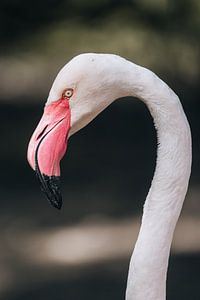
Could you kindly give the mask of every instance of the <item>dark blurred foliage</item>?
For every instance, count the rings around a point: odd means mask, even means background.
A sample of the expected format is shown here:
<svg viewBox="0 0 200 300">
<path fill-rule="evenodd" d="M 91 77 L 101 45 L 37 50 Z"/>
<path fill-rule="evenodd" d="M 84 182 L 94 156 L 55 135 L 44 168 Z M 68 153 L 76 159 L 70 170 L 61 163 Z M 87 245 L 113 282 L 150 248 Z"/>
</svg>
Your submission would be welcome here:
<svg viewBox="0 0 200 300">
<path fill-rule="evenodd" d="M 86 24 L 95 26 L 102 22 L 105 16 L 109 16 L 112 11 L 121 11 L 122 15 L 125 15 L 126 21 L 131 22 L 133 20 L 138 20 L 149 26 L 156 28 L 156 30 L 168 31 L 175 30 L 186 33 L 190 33 L 191 37 L 196 37 L 200 32 L 200 22 L 198 17 L 200 8 L 197 1 L 185 0 L 171 0 L 161 1 L 162 5 L 158 5 L 160 2 L 149 1 L 129 0 L 95 0 L 97 1 L 87 0 L 83 1 L 79 0 L 37 0 L 33 1 L 19 0 L 1 0 L 0 5 L 0 28 L 1 48 L 5 49 L 4 47 L 16 42 L 21 37 L 36 31 L 47 24 L 63 20 L 78 19 Z"/>
</svg>

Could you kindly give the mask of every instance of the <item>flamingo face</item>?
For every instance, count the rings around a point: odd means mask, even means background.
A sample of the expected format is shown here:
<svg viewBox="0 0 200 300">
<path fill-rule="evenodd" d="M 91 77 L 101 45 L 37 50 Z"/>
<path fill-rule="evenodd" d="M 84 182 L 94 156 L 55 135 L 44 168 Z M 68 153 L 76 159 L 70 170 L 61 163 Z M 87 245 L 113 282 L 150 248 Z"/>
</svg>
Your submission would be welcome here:
<svg viewBox="0 0 200 300">
<path fill-rule="evenodd" d="M 42 118 L 32 136 L 28 148 L 28 160 L 31 167 L 35 170 L 41 184 L 42 191 L 45 193 L 48 199 L 53 206 L 60 209 L 62 205 L 62 199 L 59 186 L 60 172 L 60 162 L 66 151 L 68 138 L 73 134 L 88 124 L 93 119 L 116 98 L 125 95 L 122 93 L 123 89 L 119 84 L 117 73 L 122 78 L 121 73 L 122 67 L 115 55 L 87 54 L 83 54 L 76 57 L 63 67 L 56 77 L 49 94 Z M 110 64 L 116 68 L 109 68 Z M 126 61 L 123 58 L 123 63 Z"/>
</svg>

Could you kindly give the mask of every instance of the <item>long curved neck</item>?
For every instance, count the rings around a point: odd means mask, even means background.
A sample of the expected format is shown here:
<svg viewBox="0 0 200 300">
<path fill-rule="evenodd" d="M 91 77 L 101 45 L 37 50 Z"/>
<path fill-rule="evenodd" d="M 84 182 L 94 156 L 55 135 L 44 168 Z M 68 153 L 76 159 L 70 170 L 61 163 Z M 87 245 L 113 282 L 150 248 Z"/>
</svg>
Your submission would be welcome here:
<svg viewBox="0 0 200 300">
<path fill-rule="evenodd" d="M 175 93 L 161 80 L 153 73 L 148 70 L 133 64 L 129 74 L 129 82 L 133 83 L 126 88 L 130 94 L 139 98 L 146 104 L 153 118 L 155 126 L 157 130 L 158 144 L 156 168 L 151 186 L 145 202 L 141 226 L 138 238 L 131 258 L 128 277 L 126 296 L 126 300 L 164 300 L 166 297 L 166 278 L 170 248 L 176 223 L 178 219 L 187 190 L 191 167 L 191 138 L 190 129 L 185 115 L 180 102 Z"/>
</svg>

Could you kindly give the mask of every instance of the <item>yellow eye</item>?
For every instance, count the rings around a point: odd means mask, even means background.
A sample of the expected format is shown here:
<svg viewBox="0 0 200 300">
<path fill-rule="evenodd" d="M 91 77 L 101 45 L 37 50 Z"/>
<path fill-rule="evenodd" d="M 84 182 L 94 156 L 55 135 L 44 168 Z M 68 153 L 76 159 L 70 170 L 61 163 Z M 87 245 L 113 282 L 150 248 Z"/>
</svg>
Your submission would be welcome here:
<svg viewBox="0 0 200 300">
<path fill-rule="evenodd" d="M 68 98 L 72 97 L 73 93 L 73 89 L 71 88 L 66 89 L 63 93 L 62 96 L 63 99 L 70 99 Z"/>
</svg>

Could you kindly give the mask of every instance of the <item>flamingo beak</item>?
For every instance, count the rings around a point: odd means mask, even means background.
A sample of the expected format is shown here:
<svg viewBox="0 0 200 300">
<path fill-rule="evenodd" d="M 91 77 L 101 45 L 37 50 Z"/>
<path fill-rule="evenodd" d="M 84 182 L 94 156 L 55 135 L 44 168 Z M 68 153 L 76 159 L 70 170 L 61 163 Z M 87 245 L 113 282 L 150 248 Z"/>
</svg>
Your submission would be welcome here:
<svg viewBox="0 0 200 300">
<path fill-rule="evenodd" d="M 63 157 L 67 149 L 67 140 L 70 127 L 70 110 L 69 103 L 67 99 L 61 99 L 50 104 L 45 106 L 44 112 L 42 117 L 38 125 L 31 138 L 28 146 L 28 150 L 27 157 L 30 165 L 35 171 L 38 178 L 40 182 L 42 191 L 44 192 L 47 198 L 52 205 L 57 208 L 60 209 L 62 205 L 62 198 L 60 190 L 60 161 Z"/>
</svg>

